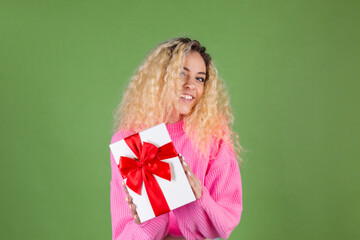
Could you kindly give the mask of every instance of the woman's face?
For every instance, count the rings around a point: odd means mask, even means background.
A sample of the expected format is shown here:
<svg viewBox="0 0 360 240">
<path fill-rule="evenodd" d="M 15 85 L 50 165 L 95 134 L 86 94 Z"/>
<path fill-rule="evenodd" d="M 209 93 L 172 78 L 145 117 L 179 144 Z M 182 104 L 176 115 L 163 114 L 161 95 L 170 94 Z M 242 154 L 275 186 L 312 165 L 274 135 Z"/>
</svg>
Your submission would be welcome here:
<svg viewBox="0 0 360 240">
<path fill-rule="evenodd" d="M 184 65 L 180 75 L 181 83 L 181 90 L 180 95 L 178 101 L 170 118 L 168 123 L 174 123 L 181 120 L 186 115 L 190 113 L 192 109 L 197 103 L 201 97 L 203 93 L 204 89 L 204 85 L 206 77 L 206 66 L 204 60 L 198 52 L 194 51 L 186 56 Z"/>
</svg>

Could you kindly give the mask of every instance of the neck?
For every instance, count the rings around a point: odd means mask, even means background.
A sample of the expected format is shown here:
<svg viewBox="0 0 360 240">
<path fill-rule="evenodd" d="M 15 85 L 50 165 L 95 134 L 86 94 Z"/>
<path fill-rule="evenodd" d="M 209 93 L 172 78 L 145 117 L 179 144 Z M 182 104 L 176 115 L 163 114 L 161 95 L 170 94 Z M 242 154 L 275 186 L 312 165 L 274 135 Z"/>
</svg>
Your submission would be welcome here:
<svg viewBox="0 0 360 240">
<path fill-rule="evenodd" d="M 171 124 L 181 121 L 183 119 L 184 115 L 180 114 L 176 114 L 175 116 L 174 114 L 170 116 L 166 123 L 167 124 Z"/>
</svg>

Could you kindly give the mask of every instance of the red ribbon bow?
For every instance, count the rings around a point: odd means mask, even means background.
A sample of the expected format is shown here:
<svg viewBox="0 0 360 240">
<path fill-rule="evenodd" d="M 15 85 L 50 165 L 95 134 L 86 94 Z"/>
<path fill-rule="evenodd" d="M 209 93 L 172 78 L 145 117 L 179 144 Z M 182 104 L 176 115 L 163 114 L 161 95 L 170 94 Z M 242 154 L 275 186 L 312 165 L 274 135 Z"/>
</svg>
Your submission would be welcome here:
<svg viewBox="0 0 360 240">
<path fill-rule="evenodd" d="M 178 156 L 172 141 L 158 148 L 153 144 L 145 142 L 141 145 L 141 140 L 138 133 L 124 139 L 127 144 L 136 156 L 137 159 L 121 156 L 118 167 L 123 178 L 127 178 L 126 185 L 135 192 L 140 195 L 143 181 L 149 198 L 150 203 L 156 216 L 157 216 L 170 211 L 170 210 L 162 191 L 154 176 L 152 175 L 156 175 L 169 181 L 171 181 L 171 172 L 169 164 L 160 160 Z"/>
</svg>

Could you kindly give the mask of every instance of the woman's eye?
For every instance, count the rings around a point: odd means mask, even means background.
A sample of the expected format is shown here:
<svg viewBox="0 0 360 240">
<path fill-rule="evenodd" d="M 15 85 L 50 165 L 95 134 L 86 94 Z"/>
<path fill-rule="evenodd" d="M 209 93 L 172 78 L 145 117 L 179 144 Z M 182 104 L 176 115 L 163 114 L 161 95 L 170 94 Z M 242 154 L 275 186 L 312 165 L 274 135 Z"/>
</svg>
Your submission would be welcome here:
<svg viewBox="0 0 360 240">
<path fill-rule="evenodd" d="M 205 82 L 205 79 L 201 77 L 200 77 L 196 78 L 196 79 L 201 82 Z"/>
<path fill-rule="evenodd" d="M 180 76 L 184 77 L 182 76 L 186 76 L 185 72 L 181 72 L 180 75 Z"/>
</svg>

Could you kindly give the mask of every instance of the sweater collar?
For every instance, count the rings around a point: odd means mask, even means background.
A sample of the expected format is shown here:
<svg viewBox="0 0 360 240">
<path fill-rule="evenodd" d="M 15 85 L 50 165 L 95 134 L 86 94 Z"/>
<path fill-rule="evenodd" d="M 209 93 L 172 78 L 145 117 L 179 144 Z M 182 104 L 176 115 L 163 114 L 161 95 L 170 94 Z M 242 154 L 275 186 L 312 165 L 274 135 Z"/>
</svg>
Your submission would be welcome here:
<svg viewBox="0 0 360 240">
<path fill-rule="evenodd" d="M 178 134 L 179 133 L 184 132 L 183 127 L 183 120 L 179 120 L 181 121 L 171 124 L 166 124 L 167 129 L 170 135 L 174 134 Z"/>
</svg>

